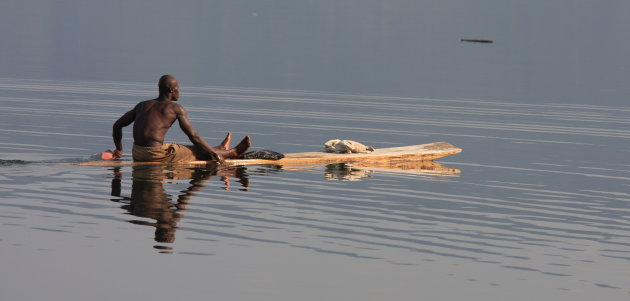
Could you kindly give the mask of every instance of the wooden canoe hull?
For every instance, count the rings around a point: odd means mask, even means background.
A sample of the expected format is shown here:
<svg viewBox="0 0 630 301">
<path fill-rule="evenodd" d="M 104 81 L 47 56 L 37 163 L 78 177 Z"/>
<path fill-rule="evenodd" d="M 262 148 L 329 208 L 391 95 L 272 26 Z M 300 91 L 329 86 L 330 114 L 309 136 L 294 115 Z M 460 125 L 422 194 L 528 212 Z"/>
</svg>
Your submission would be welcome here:
<svg viewBox="0 0 630 301">
<path fill-rule="evenodd" d="M 463 150 L 445 142 L 436 142 L 427 144 L 377 149 L 375 151 L 367 153 L 355 153 L 345 154 L 318 152 L 288 153 L 283 159 L 277 160 L 249 159 L 226 159 L 224 164 L 231 165 L 295 165 L 326 164 L 348 162 L 375 163 L 382 162 L 387 162 L 393 164 L 411 161 L 429 161 L 459 153 Z M 84 165 L 103 166 L 147 165 L 191 165 L 212 164 L 217 162 L 211 161 L 197 161 L 172 163 L 150 162 L 142 162 L 111 160 L 105 160 L 101 161 L 93 161 L 77 162 L 72 164 Z"/>
<path fill-rule="evenodd" d="M 344 162 L 394 162 L 417 161 L 428 161 L 459 153 L 463 150 L 445 142 L 437 142 L 428 144 L 378 149 L 372 152 L 366 153 L 358 153 L 344 154 L 320 152 L 315 152 L 293 153 L 285 154 L 285 158 L 277 160 L 240 159 L 226 160 L 226 163 L 237 165 L 252 164 L 302 165 L 307 164 L 337 163 Z"/>
</svg>

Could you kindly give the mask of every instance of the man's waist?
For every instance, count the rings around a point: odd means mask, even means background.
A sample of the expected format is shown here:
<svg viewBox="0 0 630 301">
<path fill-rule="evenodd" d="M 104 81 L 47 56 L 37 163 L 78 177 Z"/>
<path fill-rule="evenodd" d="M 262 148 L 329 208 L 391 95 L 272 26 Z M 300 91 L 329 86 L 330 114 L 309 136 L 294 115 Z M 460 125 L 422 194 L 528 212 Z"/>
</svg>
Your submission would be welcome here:
<svg viewBox="0 0 630 301">
<path fill-rule="evenodd" d="M 164 149 L 167 145 L 165 144 L 157 145 L 151 145 L 147 146 L 139 145 L 135 143 L 133 144 L 133 148 L 136 148 L 148 150 L 160 150 Z"/>
</svg>

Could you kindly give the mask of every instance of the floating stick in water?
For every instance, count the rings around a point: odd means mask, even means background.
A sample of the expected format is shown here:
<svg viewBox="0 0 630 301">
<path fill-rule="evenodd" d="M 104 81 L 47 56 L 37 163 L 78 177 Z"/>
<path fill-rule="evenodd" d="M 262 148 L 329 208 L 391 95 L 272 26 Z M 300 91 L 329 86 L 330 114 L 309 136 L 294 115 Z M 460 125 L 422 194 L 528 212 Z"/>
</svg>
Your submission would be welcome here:
<svg viewBox="0 0 630 301">
<path fill-rule="evenodd" d="M 482 39 L 463 39 L 462 37 L 461 41 L 464 42 L 481 43 L 493 43 L 493 41 L 492 40 Z"/>
</svg>

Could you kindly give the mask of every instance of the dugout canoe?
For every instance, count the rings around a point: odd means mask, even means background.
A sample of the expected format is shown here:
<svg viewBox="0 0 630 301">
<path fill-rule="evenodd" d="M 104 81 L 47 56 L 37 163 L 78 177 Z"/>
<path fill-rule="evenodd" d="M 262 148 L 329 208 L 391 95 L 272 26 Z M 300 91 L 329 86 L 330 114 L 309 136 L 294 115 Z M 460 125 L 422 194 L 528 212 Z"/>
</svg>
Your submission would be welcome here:
<svg viewBox="0 0 630 301">
<path fill-rule="evenodd" d="M 390 164 L 394 164 L 412 161 L 429 161 L 448 156 L 460 153 L 462 149 L 445 142 L 436 142 L 426 144 L 376 149 L 372 152 L 364 153 L 354 153 L 346 154 L 319 152 L 287 153 L 283 159 L 277 160 L 251 159 L 225 159 L 225 165 L 295 165 L 326 164 L 352 162 L 370 163 L 387 162 Z M 152 165 L 195 165 L 212 164 L 217 162 L 211 161 L 197 161 L 170 163 L 152 162 L 139 162 L 119 160 L 101 160 L 99 161 L 91 161 L 77 162 L 72 164 L 98 166 Z"/>
</svg>

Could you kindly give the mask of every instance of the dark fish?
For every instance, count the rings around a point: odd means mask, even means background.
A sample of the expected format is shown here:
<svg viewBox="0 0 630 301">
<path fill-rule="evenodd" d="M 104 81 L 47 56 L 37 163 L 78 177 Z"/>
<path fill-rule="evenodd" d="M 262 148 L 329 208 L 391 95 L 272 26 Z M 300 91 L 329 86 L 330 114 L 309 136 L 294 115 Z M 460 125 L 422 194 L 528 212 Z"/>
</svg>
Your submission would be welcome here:
<svg viewBox="0 0 630 301">
<path fill-rule="evenodd" d="M 284 158 L 284 155 L 280 153 L 274 151 L 268 150 L 257 150 L 255 151 L 248 152 L 244 154 L 243 155 L 243 159 L 259 159 L 274 160 L 278 160 Z"/>
</svg>

